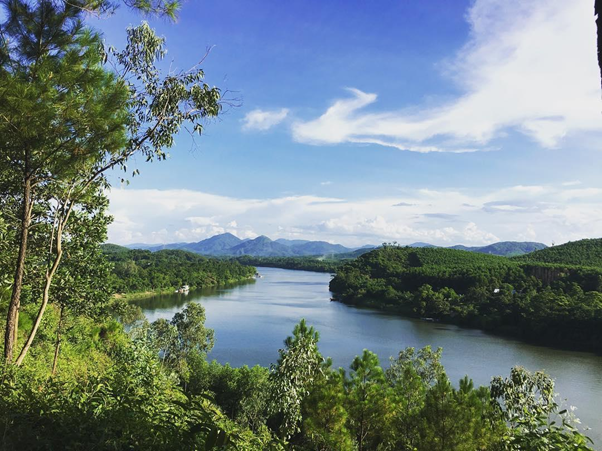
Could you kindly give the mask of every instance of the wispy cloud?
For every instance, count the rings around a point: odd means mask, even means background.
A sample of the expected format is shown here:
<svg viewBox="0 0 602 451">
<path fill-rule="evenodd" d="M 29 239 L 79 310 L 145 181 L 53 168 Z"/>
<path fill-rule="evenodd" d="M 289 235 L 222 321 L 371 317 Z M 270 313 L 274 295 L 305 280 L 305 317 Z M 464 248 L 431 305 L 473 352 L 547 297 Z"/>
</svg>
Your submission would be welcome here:
<svg viewBox="0 0 602 451">
<path fill-rule="evenodd" d="M 581 184 L 582 182 L 578 180 L 573 180 L 575 181 L 571 181 L 563 182 L 562 185 L 565 186 L 576 186 Z"/>
<path fill-rule="evenodd" d="M 322 186 L 326 186 L 331 185 L 334 183 L 331 181 L 322 181 L 324 182 L 320 182 L 321 187 Z"/>
<path fill-rule="evenodd" d="M 311 239 L 342 243 L 351 246 L 396 241 L 402 243 L 425 241 L 442 245 L 462 244 L 479 245 L 501 240 L 528 240 L 559 243 L 586 237 L 598 237 L 602 228 L 602 189 L 590 187 L 576 188 L 559 185 L 555 186 L 512 186 L 488 191 L 461 189 L 417 189 L 404 192 L 404 202 L 392 197 L 350 199 L 306 195 L 259 199 L 229 197 L 188 190 L 147 190 L 115 189 L 110 192 L 111 214 L 116 218 L 110 229 L 109 240 L 122 244 L 137 242 L 156 243 L 197 241 L 219 233 L 230 232 L 242 238 L 252 238 L 262 234 L 275 238 Z M 404 208 L 391 208 L 397 204 Z"/>
<path fill-rule="evenodd" d="M 543 148 L 558 147 L 565 136 L 594 131 L 602 131 L 600 116 L 599 73 L 595 59 L 595 29 L 590 0 L 477 0 L 466 15 L 471 29 L 469 40 L 453 60 L 441 64 L 443 70 L 464 92 L 456 100 L 443 102 L 434 107 L 401 106 L 405 110 L 378 112 L 377 94 L 350 88 L 348 97 L 336 100 L 319 118 L 294 123 L 292 129 L 294 140 L 310 144 L 369 143 L 416 152 L 467 152 L 492 149 L 492 140 L 503 137 L 507 130 L 515 130 L 531 138 Z"/>
<path fill-rule="evenodd" d="M 264 131 L 269 129 L 282 122 L 287 117 L 289 110 L 283 107 L 282 109 L 269 111 L 267 110 L 255 109 L 246 114 L 243 120 L 243 130 L 252 131 Z"/>
</svg>

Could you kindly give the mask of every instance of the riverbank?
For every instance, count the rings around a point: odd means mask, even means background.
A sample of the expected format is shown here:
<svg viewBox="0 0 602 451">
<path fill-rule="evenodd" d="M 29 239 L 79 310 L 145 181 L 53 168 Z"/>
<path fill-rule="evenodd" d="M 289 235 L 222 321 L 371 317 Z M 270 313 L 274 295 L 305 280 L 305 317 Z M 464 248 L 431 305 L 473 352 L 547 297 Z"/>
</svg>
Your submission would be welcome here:
<svg viewBox="0 0 602 451">
<path fill-rule="evenodd" d="M 148 290 L 125 293 L 116 293 L 112 295 L 116 299 L 122 299 L 129 302 L 141 300 L 161 295 L 176 294 L 178 288 L 174 287 L 169 288 L 165 288 L 153 290 Z M 247 276 L 247 277 L 236 279 L 229 279 L 228 281 L 215 284 L 211 284 L 199 287 L 193 286 L 190 287 L 190 291 L 209 289 L 226 288 L 255 281 L 255 276 Z"/>
<path fill-rule="evenodd" d="M 530 345 L 562 351 L 591 353 L 602 357 L 602 351 L 599 347 L 578 341 L 572 341 L 565 338 L 559 339 L 552 339 L 548 336 L 542 336 L 528 332 L 516 326 L 506 325 L 489 327 L 481 322 L 478 323 L 446 317 L 426 317 L 413 314 L 405 309 L 394 305 L 385 305 L 381 304 L 377 301 L 366 301 L 365 299 L 360 303 L 352 303 L 344 301 L 333 295 L 330 301 L 360 310 L 375 311 L 412 321 L 417 321 L 439 325 L 439 327 L 451 326 L 482 333 L 508 340 L 515 340 Z"/>
<path fill-rule="evenodd" d="M 105 247 L 105 255 L 112 267 L 111 275 L 108 280 L 108 285 L 113 293 L 120 293 L 130 298 L 138 298 L 156 294 L 165 290 L 174 290 L 183 285 L 189 285 L 191 289 L 225 285 L 254 277 L 256 270 L 251 266 L 244 266 L 237 262 L 205 257 L 190 252 L 178 250 L 165 250 L 154 252 L 122 248 L 117 246 Z"/>
<path fill-rule="evenodd" d="M 491 255 L 471 253 L 459 250 L 397 247 L 387 246 L 364 255 L 338 269 L 336 275 L 329 283 L 334 299 L 348 305 L 368 307 L 415 318 L 432 318 L 443 323 L 474 328 L 535 343 L 566 349 L 594 352 L 602 351 L 602 270 L 597 268 L 527 263 Z"/>
<path fill-rule="evenodd" d="M 167 289 L 151 290 L 137 292 L 127 293 L 116 293 L 112 295 L 116 299 L 122 299 L 126 301 L 133 301 L 147 298 L 159 295 L 166 294 L 174 293 L 176 289 L 174 288 Z"/>
</svg>

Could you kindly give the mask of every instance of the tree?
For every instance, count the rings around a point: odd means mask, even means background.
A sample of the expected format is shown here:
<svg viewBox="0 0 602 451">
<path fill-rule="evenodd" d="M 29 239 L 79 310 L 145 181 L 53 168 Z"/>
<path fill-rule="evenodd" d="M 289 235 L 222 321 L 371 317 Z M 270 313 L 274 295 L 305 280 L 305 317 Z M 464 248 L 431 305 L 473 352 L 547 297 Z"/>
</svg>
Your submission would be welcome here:
<svg viewBox="0 0 602 451">
<path fill-rule="evenodd" d="M 350 377 L 346 382 L 347 398 L 350 428 L 355 434 L 359 451 L 370 449 L 375 449 L 378 444 L 384 441 L 390 409 L 388 403 L 388 388 L 385 383 L 385 376 L 378 359 L 377 355 L 365 349 L 362 356 L 356 356 L 351 365 Z"/>
<path fill-rule="evenodd" d="M 74 5 L 43 1 L 34 7 L 21 0 L 3 1 L 7 14 L 6 20 L 0 27 L 2 37 L 0 79 L 0 131 L 2 135 L 1 187 L 3 196 L 14 199 L 19 215 L 16 220 L 18 256 L 14 266 L 13 287 L 8 311 L 4 355 L 7 360 L 11 361 L 17 336 L 19 307 L 26 261 L 29 233 L 31 228 L 49 221 L 48 208 L 61 179 L 69 178 L 106 152 L 113 153 L 126 144 L 125 132 L 127 89 L 115 76 L 102 68 L 101 42 L 99 36 L 83 28 L 80 9 Z M 69 204 L 58 207 L 62 214 L 60 219 L 55 216 L 56 232 L 62 232 L 73 207 Z M 51 279 L 53 271 L 51 266 L 46 273 Z"/>
<path fill-rule="evenodd" d="M 554 390 L 554 380 L 541 371 L 531 373 L 521 367 L 513 367 L 508 378 L 494 377 L 491 383 L 491 396 L 495 400 L 498 411 L 502 417 L 509 425 L 510 433 L 506 439 L 506 448 L 511 450 L 528 449 L 563 449 L 590 450 L 591 440 L 581 434 L 575 426 L 575 420 L 567 409 L 561 409 L 556 400 L 557 395 Z"/>
<path fill-rule="evenodd" d="M 273 401 L 272 406 L 272 413 L 280 415 L 280 433 L 283 438 L 287 439 L 299 432 L 302 419 L 302 402 L 309 394 L 313 385 L 323 372 L 324 360 L 318 350 L 317 344 L 319 340 L 319 333 L 312 327 L 308 327 L 303 318 L 295 327 L 292 336 L 287 337 L 284 343 L 286 347 L 279 350 L 280 356 L 276 365 L 272 366 L 270 375 L 272 386 Z"/>
<path fill-rule="evenodd" d="M 173 145 L 175 134 L 188 123 L 195 133 L 202 133 L 204 119 L 220 114 L 220 90 L 202 82 L 205 73 L 197 67 L 163 76 L 155 65 L 166 53 L 163 39 L 157 37 L 147 24 L 128 29 L 128 44 L 121 53 L 111 48 L 109 52 L 118 76 L 104 69 L 102 64 L 108 55 L 101 48 L 98 36 L 82 27 L 82 5 L 59 7 L 49 0 L 33 8 L 22 0 L 10 1 L 8 19 L 1 29 L 5 37 L 2 54 L 9 69 L 2 71 L 4 89 L 0 93 L 0 104 L 6 107 L 1 113 L 7 159 L 2 161 L 3 191 L 13 197 L 21 213 L 15 224 L 21 232 L 18 242 L 19 253 L 15 266 L 13 292 L 9 306 L 5 339 L 5 359 L 11 362 L 18 329 L 18 314 L 25 267 L 29 232 L 39 222 L 55 224 L 48 239 L 52 262 L 45 274 L 47 290 L 30 337 L 34 336 L 45 309 L 51 284 L 62 258 L 61 241 L 72 212 L 85 197 L 99 187 L 108 187 L 106 172 L 117 167 L 127 170 L 127 163 L 133 155 L 140 154 L 148 161 L 166 158 L 165 149 Z M 19 365 L 28 351 L 25 347 L 19 356 Z M 42 211 L 34 217 L 34 209 L 39 207 Z M 32 114 L 36 122 L 32 128 Z"/>
<path fill-rule="evenodd" d="M 594 7 L 594 14 L 596 17 L 596 27 L 598 31 L 598 65 L 600 68 L 600 76 L 602 80 L 602 0 L 595 0 Z"/>
<path fill-rule="evenodd" d="M 395 449 L 415 449 L 419 443 L 420 429 L 426 394 L 439 380 L 445 378 L 445 371 L 441 363 L 442 347 L 434 351 L 428 346 L 417 351 L 413 348 L 407 348 L 399 353 L 396 359 L 391 358 L 391 363 L 385 374 L 388 383 L 392 388 L 392 402 L 390 429 L 391 433 L 388 439 L 393 445 Z"/>
<path fill-rule="evenodd" d="M 181 312 L 176 313 L 170 322 L 161 318 L 150 325 L 151 342 L 155 344 L 163 362 L 176 371 L 185 382 L 189 379 L 187 361 L 192 354 L 199 354 L 204 355 L 212 349 L 214 344 L 214 331 L 205 327 L 205 311 L 201 304 L 191 303 Z"/>
<path fill-rule="evenodd" d="M 52 301 L 59 310 L 59 319 L 56 332 L 55 351 L 52 368 L 52 375 L 56 373 L 60 348 L 64 331 L 68 326 L 70 320 L 85 317 L 101 321 L 109 316 L 110 301 L 112 293 L 106 283 L 110 273 L 110 266 L 103 255 L 100 244 L 106 240 L 106 228 L 111 219 L 106 213 L 109 200 L 100 192 L 90 198 L 84 206 L 73 213 L 67 232 L 67 238 L 63 244 L 65 257 L 55 276 Z M 29 336 L 28 342 L 33 341 L 33 337 Z"/>
<path fill-rule="evenodd" d="M 304 400 L 302 408 L 303 422 L 302 429 L 304 443 L 308 443 L 308 448 L 326 451 L 350 451 L 355 449 L 355 442 L 347 426 L 348 414 L 346 407 L 345 375 L 343 371 L 333 371 L 329 368 L 325 368 L 323 375 L 317 379 L 309 395 Z"/>
</svg>

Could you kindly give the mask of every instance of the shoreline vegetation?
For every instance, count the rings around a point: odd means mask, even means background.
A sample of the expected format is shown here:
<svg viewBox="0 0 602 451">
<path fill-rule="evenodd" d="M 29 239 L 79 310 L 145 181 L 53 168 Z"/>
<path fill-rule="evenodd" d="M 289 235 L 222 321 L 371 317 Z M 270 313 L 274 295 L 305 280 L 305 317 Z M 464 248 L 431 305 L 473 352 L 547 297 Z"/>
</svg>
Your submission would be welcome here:
<svg viewBox="0 0 602 451">
<path fill-rule="evenodd" d="M 414 248 L 386 245 L 340 267 L 329 284 L 334 300 L 353 306 L 372 308 L 410 317 L 474 328 L 535 343 L 567 349 L 595 352 L 602 351 L 602 267 L 598 266 L 602 261 L 602 240 L 583 240 L 532 253 L 521 257 L 507 258 L 448 249 Z M 587 261 L 593 266 L 579 266 L 582 261 Z M 582 257 L 588 251 L 587 260 Z"/>
<path fill-rule="evenodd" d="M 226 260 L 235 261 L 243 265 L 247 265 L 257 267 L 267 267 L 284 269 L 331 273 L 335 273 L 338 268 L 352 259 L 319 258 L 317 257 L 259 257 L 246 255 L 238 257 L 230 257 Z"/>
<path fill-rule="evenodd" d="M 107 259 L 112 265 L 112 271 L 108 282 L 114 298 L 127 301 L 138 300 L 162 294 L 174 293 L 180 286 L 187 285 L 193 290 L 218 287 L 238 284 L 252 280 L 256 272 L 256 268 L 252 266 L 245 266 L 237 262 L 204 257 L 187 251 L 175 250 L 164 250 L 156 252 L 151 252 L 147 250 L 136 250 L 108 244 L 102 246 L 103 252 Z"/>
<path fill-rule="evenodd" d="M 176 286 L 169 288 L 163 288 L 159 289 L 124 293 L 115 293 L 112 295 L 114 299 L 128 302 L 142 300 L 158 296 L 174 294 L 178 294 Z M 204 287 L 190 287 L 189 291 L 194 292 L 200 290 L 208 290 L 222 288 L 227 288 L 249 283 L 256 280 L 254 276 L 250 276 L 245 278 L 230 280 L 226 282 L 203 286 Z"/>
</svg>

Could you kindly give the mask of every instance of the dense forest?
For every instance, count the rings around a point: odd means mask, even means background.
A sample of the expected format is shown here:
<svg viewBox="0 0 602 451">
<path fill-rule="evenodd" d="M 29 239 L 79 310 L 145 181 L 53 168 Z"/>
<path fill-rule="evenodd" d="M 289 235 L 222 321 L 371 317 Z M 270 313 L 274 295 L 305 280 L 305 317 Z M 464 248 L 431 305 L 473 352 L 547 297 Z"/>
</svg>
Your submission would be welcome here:
<svg viewBox="0 0 602 451">
<path fill-rule="evenodd" d="M 507 377 L 495 377 L 489 386 L 475 387 L 468 377 L 452 384 L 440 362 L 442 350 L 406 348 L 390 359 L 387 370 L 381 365 L 378 356 L 366 350 L 354 359 L 347 370 L 336 369 L 318 352 L 319 333 L 301 321 L 279 351 L 280 357 L 269 369 L 261 366 L 236 368 L 207 361 L 206 354 L 214 344 L 213 331 L 204 327 L 205 315 L 202 305 L 191 303 L 171 320 L 129 323 L 129 333 L 124 332 L 123 305 L 116 301 L 103 315 L 92 318 L 70 312 L 62 318 L 58 309 L 50 309 L 31 357 L 23 367 L 3 366 L 0 373 L 0 449 L 109 449 L 114 450 L 137 449 L 160 450 L 185 449 L 264 450 L 417 450 L 432 451 L 463 450 L 592 449 L 590 440 L 579 432 L 571 412 L 557 402 L 553 380 L 543 373 L 530 373 L 519 367 L 512 369 Z M 48 378 L 53 359 L 56 326 L 61 320 L 66 324 L 58 369 Z"/>
<path fill-rule="evenodd" d="M 584 239 L 574 242 L 570 242 L 562 245 L 554 246 L 525 255 L 514 257 L 517 261 L 532 262 L 538 262 L 554 264 L 590 266 L 602 268 L 602 239 Z"/>
<path fill-rule="evenodd" d="M 449 249 L 431 248 L 411 248 L 388 245 L 362 256 L 338 269 L 330 284 L 334 299 L 348 304 L 386 309 L 410 316 L 444 321 L 513 335 L 550 344 L 598 351 L 602 349 L 602 269 L 565 264 L 539 263 L 533 260 L 513 259 Z M 579 243 L 564 248 L 567 255 L 578 254 L 581 247 Z"/>
<path fill-rule="evenodd" d="M 345 260 L 325 259 L 313 257 L 264 257 L 243 256 L 232 259 L 243 265 L 248 265 L 268 267 L 287 269 L 334 273 L 338 267 L 342 265 Z"/>
<path fill-rule="evenodd" d="M 108 284 L 113 293 L 130 293 L 162 290 L 167 289 L 173 290 L 183 285 L 189 285 L 192 289 L 210 287 L 238 282 L 251 279 L 256 271 L 254 267 L 247 265 L 243 265 L 237 262 L 204 257 L 188 251 L 178 250 L 164 250 L 156 252 L 145 250 L 131 250 L 123 247 L 112 245 L 104 245 L 103 250 L 108 260 L 112 265 L 112 271 Z"/>
<path fill-rule="evenodd" d="M 262 257 L 246 255 L 235 259 L 243 264 L 287 269 L 302 270 L 333 273 L 344 264 L 362 255 L 372 251 L 372 248 L 362 248 L 354 251 L 324 256 L 314 255 L 316 256 L 290 257 Z M 523 242 L 500 242 L 488 246 L 480 247 L 455 246 L 448 248 L 440 248 L 425 243 L 416 243 L 408 247 L 420 249 L 424 248 L 453 249 L 468 251 L 475 253 L 502 256 L 523 256 L 528 253 L 536 250 L 545 248 L 545 245 L 539 243 Z"/>
</svg>

